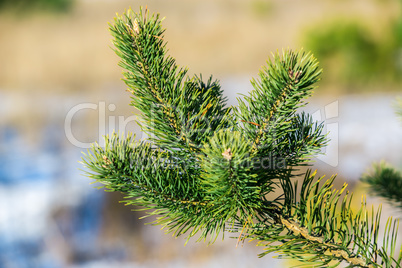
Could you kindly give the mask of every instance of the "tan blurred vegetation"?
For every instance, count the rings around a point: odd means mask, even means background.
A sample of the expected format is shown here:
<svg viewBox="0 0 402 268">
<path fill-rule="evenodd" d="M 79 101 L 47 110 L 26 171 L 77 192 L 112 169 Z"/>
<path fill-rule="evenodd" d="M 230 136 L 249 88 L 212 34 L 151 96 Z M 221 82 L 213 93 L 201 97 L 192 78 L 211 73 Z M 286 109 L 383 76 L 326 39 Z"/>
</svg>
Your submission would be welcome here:
<svg viewBox="0 0 402 268">
<path fill-rule="evenodd" d="M 165 16 L 166 38 L 171 55 L 175 57 L 180 65 L 189 67 L 191 73 L 213 74 L 219 78 L 228 76 L 245 75 L 255 76 L 271 52 L 283 48 L 301 48 L 302 34 L 307 27 L 320 22 L 330 17 L 352 17 L 369 22 L 371 27 L 380 34 L 383 26 L 388 20 L 398 16 L 399 6 L 397 0 L 379 1 L 375 0 L 327 1 L 310 0 L 306 1 L 263 0 L 243 1 L 238 0 L 230 1 L 219 0 L 189 1 L 180 0 L 162 1 L 76 1 L 70 13 L 17 15 L 6 11 L 0 12 L 0 90 L 13 90 L 35 92 L 49 92 L 96 91 L 111 85 L 124 88 L 123 83 L 119 82 L 122 70 L 117 65 L 118 59 L 110 48 L 111 44 L 107 23 L 113 19 L 115 12 L 122 12 L 130 6 L 135 10 L 147 4 L 151 12 L 158 12 Z"/>
</svg>

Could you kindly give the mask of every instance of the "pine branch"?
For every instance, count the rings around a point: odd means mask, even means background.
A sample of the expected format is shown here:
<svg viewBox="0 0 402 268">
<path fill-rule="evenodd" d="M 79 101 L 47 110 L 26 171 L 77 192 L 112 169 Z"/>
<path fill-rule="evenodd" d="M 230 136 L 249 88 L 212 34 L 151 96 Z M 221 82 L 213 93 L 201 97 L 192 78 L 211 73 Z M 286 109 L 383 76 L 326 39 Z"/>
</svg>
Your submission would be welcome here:
<svg viewBox="0 0 402 268">
<path fill-rule="evenodd" d="M 369 185 L 371 193 L 378 196 L 382 197 L 402 208 L 402 172 L 394 168 L 388 164 L 384 161 L 379 162 L 381 163 L 373 164 L 372 170 L 371 170 L 362 176 L 361 180 Z M 398 99 L 395 103 L 395 107 L 396 113 L 402 121 L 402 99 Z"/>
<path fill-rule="evenodd" d="M 385 236 L 389 240 L 386 247 L 378 247 L 378 238 L 381 209 L 376 212 L 372 209 L 370 214 L 363 199 L 361 209 L 354 215 L 350 206 L 351 202 L 347 191 L 339 205 L 342 195 L 346 190 L 346 183 L 340 191 L 331 189 L 334 177 L 320 186 L 321 177 L 313 184 L 315 173 L 307 172 L 301 188 L 300 199 L 296 199 L 291 210 L 284 210 L 268 214 L 263 224 L 257 224 L 250 233 L 249 238 L 260 240 L 259 244 L 268 247 L 260 257 L 272 252 L 282 253 L 289 257 L 305 262 L 323 267 L 335 261 L 342 260 L 359 267 L 396 267 L 400 267 L 400 262 L 394 259 L 395 247 L 398 221 L 388 220 Z M 302 252 L 306 256 L 296 256 Z M 280 241 L 280 245 L 271 245 Z M 294 190 L 292 191 L 297 192 L 297 184 Z"/>
<path fill-rule="evenodd" d="M 369 184 L 371 192 L 376 195 L 387 199 L 391 202 L 396 204 L 402 208 L 402 173 L 389 165 L 383 161 L 377 164 L 374 164 L 372 170 L 364 175 L 361 179 L 365 183 Z"/>
<path fill-rule="evenodd" d="M 321 72 L 318 68 L 318 63 L 314 57 L 308 53 L 297 53 L 290 51 L 282 51 L 282 58 L 278 53 L 274 55 L 274 61 L 268 61 L 266 66 L 259 72 L 260 80 L 253 79 L 252 83 L 254 90 L 250 92 L 249 96 L 244 97 L 245 101 L 239 99 L 239 111 L 238 116 L 244 122 L 253 122 L 256 124 L 245 124 L 244 129 L 254 140 L 253 147 L 253 151 L 257 150 L 257 146 L 265 146 L 264 141 L 269 139 L 273 134 L 280 135 L 280 133 L 273 133 L 269 131 L 270 127 L 274 124 L 281 125 L 275 128 L 286 132 L 290 129 L 289 118 L 293 117 L 297 108 L 304 106 L 303 98 L 310 96 L 316 82 L 319 80 L 319 76 Z"/>
<path fill-rule="evenodd" d="M 302 179 L 298 178 L 299 174 L 297 167 L 310 164 L 311 156 L 328 142 L 322 132 L 322 126 L 313 122 L 310 115 L 296 112 L 298 108 L 306 104 L 304 99 L 310 95 L 321 72 L 315 59 L 310 53 L 287 51 L 276 55 L 260 73 L 260 81 L 253 81 L 254 90 L 244 100 L 239 100 L 239 107 L 235 109 L 227 108 L 219 84 L 211 78 L 205 83 L 201 76 L 187 77 L 187 69 L 179 69 L 173 58 L 167 56 L 159 14 L 150 16 L 147 11 L 136 14 L 129 10 L 110 25 L 117 54 L 121 59 L 120 65 L 127 70 L 123 75 L 132 95 L 132 105 L 143 113 L 142 130 L 152 135 L 148 142 L 135 141 L 133 135 L 121 140 L 117 134 L 106 138 L 105 149 L 95 144 L 82 159 L 89 177 L 102 184 L 107 191 L 119 191 L 126 195 L 125 204 L 140 206 L 150 215 L 159 216 L 153 223 L 161 225 L 176 236 L 187 234 L 188 238 L 200 233 L 200 240 L 210 238 L 210 243 L 226 231 L 238 232 L 238 242 L 247 238 L 258 240 L 260 244 L 267 247 L 262 256 L 272 252 L 279 252 L 285 256 L 322 267 L 336 266 L 345 261 L 351 267 L 401 267 L 402 253 L 396 261 L 394 255 L 398 222 L 389 219 L 386 226 L 384 239 L 381 246 L 379 240 L 379 226 L 381 210 L 369 212 L 364 201 L 358 212 L 354 213 L 351 208 L 346 185 L 339 191 L 331 189 L 335 176 L 321 185 L 322 177 L 315 180 L 315 172 L 307 171 Z"/>
<path fill-rule="evenodd" d="M 89 168 L 87 175 L 101 184 L 109 191 L 119 191 L 126 195 L 125 204 L 139 206 L 152 211 L 148 214 L 161 216 L 153 223 L 164 225 L 170 232 L 174 231 L 176 235 L 184 234 L 189 228 L 194 228 L 194 233 L 189 235 L 190 237 L 197 233 L 197 230 L 202 228 L 206 230 L 203 238 L 209 234 L 209 224 L 213 223 L 209 214 L 205 213 L 208 204 L 199 185 L 199 169 L 194 161 L 181 161 L 168 151 L 152 148 L 150 143 L 135 141 L 133 136 L 129 135 L 126 139 L 122 140 L 115 134 L 111 137 L 106 137 L 104 149 L 95 143 L 83 159 L 83 164 Z"/>
<path fill-rule="evenodd" d="M 110 30 L 114 39 L 115 52 L 121 59 L 120 66 L 127 70 L 124 74 L 124 80 L 133 96 L 131 104 L 143 113 L 142 130 L 150 135 L 153 141 L 159 145 L 168 148 L 174 148 L 178 147 L 186 150 L 197 151 L 200 143 L 210 136 L 216 129 L 228 123 L 222 119 L 228 116 L 229 109 L 224 108 L 226 100 L 223 96 L 217 81 L 212 82 L 212 77 L 206 84 L 197 76 L 192 79 L 186 77 L 187 69 L 179 68 L 172 57 L 168 56 L 163 34 L 165 30 L 162 28 L 159 14 L 150 16 L 147 10 L 138 14 L 129 10 L 123 15 L 115 18 L 114 24 L 110 24 Z M 220 120 L 212 120 L 209 128 L 205 125 L 209 123 L 206 118 L 211 113 Z M 195 133 L 194 126 L 203 127 L 205 133 Z"/>
</svg>

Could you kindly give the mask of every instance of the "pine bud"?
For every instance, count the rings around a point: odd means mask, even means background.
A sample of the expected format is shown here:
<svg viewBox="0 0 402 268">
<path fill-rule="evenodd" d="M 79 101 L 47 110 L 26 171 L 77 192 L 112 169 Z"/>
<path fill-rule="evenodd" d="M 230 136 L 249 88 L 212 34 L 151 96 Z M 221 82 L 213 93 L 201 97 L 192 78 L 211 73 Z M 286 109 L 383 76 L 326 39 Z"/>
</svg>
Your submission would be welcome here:
<svg viewBox="0 0 402 268">
<path fill-rule="evenodd" d="M 133 31 L 135 34 L 139 34 L 140 31 L 138 22 L 137 17 L 134 21 L 133 26 Z"/>
<path fill-rule="evenodd" d="M 222 154 L 222 155 L 226 160 L 230 161 L 232 158 L 232 153 L 230 148 L 226 149 Z"/>
</svg>

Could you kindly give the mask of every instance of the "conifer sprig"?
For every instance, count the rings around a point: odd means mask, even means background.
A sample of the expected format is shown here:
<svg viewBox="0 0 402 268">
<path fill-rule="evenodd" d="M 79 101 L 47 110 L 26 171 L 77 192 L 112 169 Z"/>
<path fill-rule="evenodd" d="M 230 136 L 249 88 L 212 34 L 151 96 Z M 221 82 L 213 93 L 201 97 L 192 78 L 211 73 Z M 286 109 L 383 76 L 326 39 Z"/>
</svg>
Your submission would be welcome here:
<svg viewBox="0 0 402 268">
<path fill-rule="evenodd" d="M 125 69 L 124 80 L 132 94 L 132 105 L 142 113 L 141 128 L 150 135 L 149 141 L 136 141 L 132 135 L 121 139 L 118 134 L 107 137 L 104 149 L 95 143 L 82 160 L 89 177 L 102 184 L 106 190 L 124 192 L 126 204 L 140 206 L 150 214 L 159 216 L 153 223 L 161 225 L 176 236 L 186 234 L 188 239 L 198 233 L 200 240 L 209 238 L 211 242 L 226 231 L 237 232 L 238 242 L 248 238 L 257 240 L 266 248 L 262 256 L 272 252 L 278 252 L 284 256 L 322 267 L 336 266 L 345 261 L 351 267 L 400 267 L 401 253 L 398 260 L 394 259 L 397 229 L 397 222 L 389 218 L 382 245 L 379 241 L 380 211 L 369 211 L 364 201 L 359 212 L 353 212 L 345 185 L 340 191 L 332 189 L 333 177 L 325 182 L 309 170 L 300 178 L 299 166 L 310 165 L 312 155 L 328 142 L 322 132 L 323 126 L 312 121 L 311 115 L 296 112 L 298 108 L 306 104 L 305 100 L 310 94 L 321 73 L 316 59 L 309 53 L 288 50 L 275 54 L 273 61 L 269 61 L 260 73 L 260 81 L 252 80 L 254 90 L 240 102 L 237 108 L 227 108 L 218 81 L 209 80 L 204 82 L 201 76 L 187 77 L 187 69 L 179 68 L 167 52 L 159 15 L 149 15 L 148 11 L 137 13 L 129 10 L 122 15 L 118 15 L 110 26 L 116 53 L 121 59 L 120 65 Z"/>
<path fill-rule="evenodd" d="M 391 202 L 402 208 L 402 172 L 393 167 L 383 161 L 375 164 L 374 163 L 371 170 L 365 174 L 363 176 L 361 180 L 366 183 L 370 186 L 370 192 L 371 192 L 378 196 L 385 198 Z"/>
<path fill-rule="evenodd" d="M 181 148 L 186 151 L 198 151 L 201 142 L 210 137 L 215 130 L 226 124 L 224 120 L 216 120 L 216 118 L 228 117 L 229 109 L 225 107 L 226 100 L 222 95 L 222 91 L 217 81 L 213 81 L 211 77 L 206 83 L 202 81 L 202 77 L 195 76 L 191 79 L 187 77 L 187 69 L 178 67 L 172 57 L 166 54 L 167 50 L 164 38 L 164 32 L 159 15 L 152 15 L 146 10 L 137 14 L 129 10 L 121 16 L 116 17 L 114 23 L 110 27 L 116 54 L 121 58 L 120 66 L 125 69 L 124 80 L 133 96 L 131 105 L 142 112 L 142 130 L 149 134 L 153 141 L 165 148 Z"/>
</svg>

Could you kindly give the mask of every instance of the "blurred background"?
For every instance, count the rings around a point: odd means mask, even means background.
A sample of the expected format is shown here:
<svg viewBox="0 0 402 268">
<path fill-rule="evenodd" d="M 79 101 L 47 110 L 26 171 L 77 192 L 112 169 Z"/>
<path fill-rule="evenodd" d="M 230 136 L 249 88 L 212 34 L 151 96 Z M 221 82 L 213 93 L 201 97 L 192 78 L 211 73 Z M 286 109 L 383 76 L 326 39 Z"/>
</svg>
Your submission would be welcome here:
<svg viewBox="0 0 402 268">
<path fill-rule="evenodd" d="M 136 111 L 129 106 L 130 99 L 123 82 L 119 60 L 112 50 L 107 22 L 130 6 L 135 10 L 147 5 L 151 12 L 159 12 L 164 18 L 165 36 L 171 54 L 180 66 L 188 66 L 190 74 L 212 75 L 220 80 L 230 105 L 235 105 L 237 94 L 251 90 L 250 81 L 273 52 L 285 48 L 312 50 L 324 69 L 322 80 L 305 110 L 313 114 L 317 120 L 324 121 L 332 141 L 322 157 L 315 159 L 319 174 L 338 174 L 337 183 L 338 187 L 346 181 L 355 193 L 356 208 L 368 188 L 358 180 L 372 163 L 385 160 L 397 168 L 402 169 L 402 121 L 394 114 L 397 97 L 402 97 L 402 2 L 398 0 L 254 0 L 248 1 L 202 0 L 189 1 L 181 0 L 160 1 L 92 0 L 0 0 L 0 268 L 129 267 L 277 267 L 287 267 L 293 263 L 268 257 L 256 258 L 262 250 L 250 242 L 235 248 L 236 240 L 217 241 L 212 247 L 191 240 L 184 248 L 185 237 L 174 239 L 158 227 L 143 224 L 148 220 L 137 220 L 142 215 L 119 203 L 122 198 L 118 193 L 105 193 L 95 187 L 80 168 L 81 153 L 92 142 L 101 140 L 102 135 L 118 130 L 137 132 L 140 139 L 143 135 L 134 121 Z M 384 203 L 383 216 L 402 217 L 402 211 L 380 199 L 368 196 L 368 205 Z"/>
</svg>

